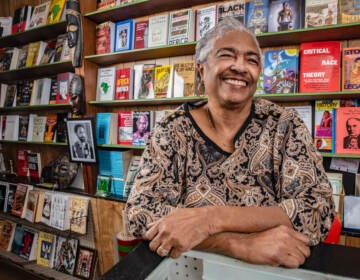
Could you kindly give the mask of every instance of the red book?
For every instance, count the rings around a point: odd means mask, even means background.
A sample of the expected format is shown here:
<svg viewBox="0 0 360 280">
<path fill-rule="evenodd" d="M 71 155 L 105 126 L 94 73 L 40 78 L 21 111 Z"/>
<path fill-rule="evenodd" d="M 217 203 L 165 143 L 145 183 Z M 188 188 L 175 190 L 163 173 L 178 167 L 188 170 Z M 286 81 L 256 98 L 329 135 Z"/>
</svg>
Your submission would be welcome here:
<svg viewBox="0 0 360 280">
<path fill-rule="evenodd" d="M 41 160 L 41 156 L 40 153 L 36 152 L 32 152 L 28 153 L 29 170 L 29 174 L 32 181 L 37 182 L 40 180 L 42 168 Z"/>
<path fill-rule="evenodd" d="M 341 42 L 339 41 L 328 41 L 324 42 L 318 42 L 302 43 L 300 47 L 300 92 L 335 92 L 340 91 L 340 86 Z"/>
<path fill-rule="evenodd" d="M 74 73 L 70 72 L 64 72 L 66 73 L 61 73 L 57 75 L 57 82 L 58 84 L 56 98 L 56 104 L 65 104 L 69 103 L 70 99 L 70 83 L 73 77 Z"/>
<path fill-rule="evenodd" d="M 116 83 L 115 100 L 127 100 L 132 98 L 132 69 L 129 67 L 125 68 L 120 68 L 116 70 Z"/>
<path fill-rule="evenodd" d="M 335 124 L 336 129 L 335 132 L 335 148 L 336 153 L 347 154 L 356 154 L 360 155 L 360 107 L 341 107 L 336 109 L 335 116 L 336 119 Z"/>
<path fill-rule="evenodd" d="M 147 47 L 148 35 L 148 29 L 149 21 L 147 20 L 143 20 L 139 21 L 136 21 L 135 23 L 134 42 L 134 49 L 138 49 L 145 48 Z"/>
<path fill-rule="evenodd" d="M 132 112 L 130 111 L 124 111 L 122 112 L 118 112 L 118 144 L 125 145 L 132 145 L 133 128 L 132 117 Z"/>
<path fill-rule="evenodd" d="M 26 177 L 29 176 L 29 172 L 28 155 L 28 151 L 26 150 L 18 150 L 17 153 L 17 175 L 20 176 Z"/>
<path fill-rule="evenodd" d="M 96 54 L 104 54 L 113 52 L 114 48 L 115 25 L 114 23 L 110 21 L 106 21 L 96 26 L 95 41 L 95 48 Z"/>
</svg>

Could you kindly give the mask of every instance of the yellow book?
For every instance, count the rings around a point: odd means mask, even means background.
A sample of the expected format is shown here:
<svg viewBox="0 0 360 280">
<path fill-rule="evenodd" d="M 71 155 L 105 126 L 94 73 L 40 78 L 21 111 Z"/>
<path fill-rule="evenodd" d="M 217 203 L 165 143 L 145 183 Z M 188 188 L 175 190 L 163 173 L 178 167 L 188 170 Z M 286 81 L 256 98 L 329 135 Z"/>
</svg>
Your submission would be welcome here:
<svg viewBox="0 0 360 280">
<path fill-rule="evenodd" d="M 54 240 L 54 235 L 46 232 L 40 231 L 39 234 L 38 241 L 37 260 L 37 264 L 40 265 L 48 267 L 50 266 L 51 257 L 53 248 Z"/>
<path fill-rule="evenodd" d="M 155 68 L 154 81 L 154 94 L 155 98 L 171 98 L 172 96 L 173 72 L 173 65 L 166 65 L 162 66 L 156 66 Z"/>
<path fill-rule="evenodd" d="M 69 219 L 70 231 L 72 232 L 76 232 L 81 234 L 85 234 L 86 232 L 86 226 L 87 222 L 88 210 L 89 199 L 85 197 L 76 196 L 72 196 L 70 200 L 69 215 Z"/>
<path fill-rule="evenodd" d="M 182 62 L 174 63 L 174 89 L 173 96 L 176 97 L 185 97 L 194 96 L 195 90 L 195 62 L 193 61 L 189 61 L 187 62 Z"/>
<path fill-rule="evenodd" d="M 63 12 L 64 14 L 66 0 L 52 0 L 51 3 L 49 10 L 49 12 L 47 22 L 48 24 L 52 24 L 60 21 L 62 18 Z"/>
<path fill-rule="evenodd" d="M 31 67 L 35 65 L 36 65 L 37 57 L 39 52 L 40 46 L 41 41 L 36 41 L 38 42 L 33 42 L 29 44 L 28 49 L 28 50 L 25 67 Z"/>
</svg>

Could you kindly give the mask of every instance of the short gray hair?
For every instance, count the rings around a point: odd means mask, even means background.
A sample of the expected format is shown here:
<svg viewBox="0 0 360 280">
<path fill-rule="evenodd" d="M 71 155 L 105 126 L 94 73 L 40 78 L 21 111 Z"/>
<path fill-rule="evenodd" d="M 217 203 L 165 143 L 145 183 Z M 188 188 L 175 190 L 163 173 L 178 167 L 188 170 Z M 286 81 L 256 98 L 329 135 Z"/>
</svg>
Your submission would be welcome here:
<svg viewBox="0 0 360 280">
<path fill-rule="evenodd" d="M 254 40 L 258 49 L 260 55 L 261 55 L 261 51 L 259 43 L 254 34 L 248 29 L 247 29 L 245 25 L 238 20 L 232 17 L 228 16 L 218 23 L 211 29 L 197 42 L 195 52 L 195 61 L 198 63 L 204 63 L 206 60 L 208 55 L 214 46 L 216 41 L 227 33 L 233 31 L 239 31 L 248 33 Z"/>
</svg>

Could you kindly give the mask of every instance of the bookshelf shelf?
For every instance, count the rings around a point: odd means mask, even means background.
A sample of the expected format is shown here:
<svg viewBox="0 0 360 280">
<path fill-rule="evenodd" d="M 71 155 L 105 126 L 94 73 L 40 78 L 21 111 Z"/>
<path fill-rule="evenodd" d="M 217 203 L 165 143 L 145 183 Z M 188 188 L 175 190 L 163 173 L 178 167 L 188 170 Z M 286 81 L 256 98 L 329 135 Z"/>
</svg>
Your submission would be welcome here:
<svg viewBox="0 0 360 280">
<path fill-rule="evenodd" d="M 98 149 L 99 148 L 107 149 L 105 148 L 112 149 L 129 150 L 129 149 L 138 150 L 142 150 L 146 147 L 143 145 L 127 145 L 109 144 L 100 144 L 102 145 L 97 145 Z"/>
<path fill-rule="evenodd" d="M 323 152 L 320 154 L 324 157 L 329 158 L 354 158 L 359 159 L 360 157 L 360 153 L 359 155 L 353 154 L 343 154 L 327 153 Z"/>
<path fill-rule="evenodd" d="M 306 101 L 310 101 L 326 99 L 338 99 L 345 98 L 343 99 L 355 98 L 359 96 L 359 92 L 316 92 L 312 93 L 304 93 L 282 94 L 259 94 L 255 95 L 255 98 L 263 98 L 276 102 L 291 102 Z"/>
<path fill-rule="evenodd" d="M 5 47 L 12 47 L 24 45 L 28 43 L 37 41 L 42 40 L 46 40 L 55 38 L 56 36 L 66 32 L 66 21 L 63 21 L 56 23 L 38 27 L 22 32 L 10 35 L 0 38 L 0 48 Z"/>
<path fill-rule="evenodd" d="M 48 64 L 38 65 L 33 67 L 29 67 L 13 70 L 8 71 L 0 72 L 0 82 L 11 82 L 19 80 L 36 79 L 54 75 L 65 72 L 73 72 L 74 68 L 71 61 L 67 60 L 68 61 L 62 61 Z"/>
<path fill-rule="evenodd" d="M 68 144 L 66 143 L 62 143 L 42 142 L 24 141 L 20 141 L 4 140 L 0 140 L 0 143 L 15 143 L 23 145 L 36 145 L 53 146 L 68 146 Z"/>
</svg>

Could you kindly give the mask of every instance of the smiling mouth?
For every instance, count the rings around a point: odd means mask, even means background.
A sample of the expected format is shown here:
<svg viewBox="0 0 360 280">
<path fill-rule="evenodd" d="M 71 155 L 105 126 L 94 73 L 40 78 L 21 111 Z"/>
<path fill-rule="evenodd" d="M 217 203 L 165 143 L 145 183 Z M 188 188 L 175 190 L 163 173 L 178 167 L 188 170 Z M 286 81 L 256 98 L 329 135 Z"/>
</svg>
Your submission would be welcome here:
<svg viewBox="0 0 360 280">
<path fill-rule="evenodd" d="M 247 86 L 247 83 L 244 81 L 237 80 L 233 79 L 224 79 L 227 83 L 237 86 Z"/>
</svg>

